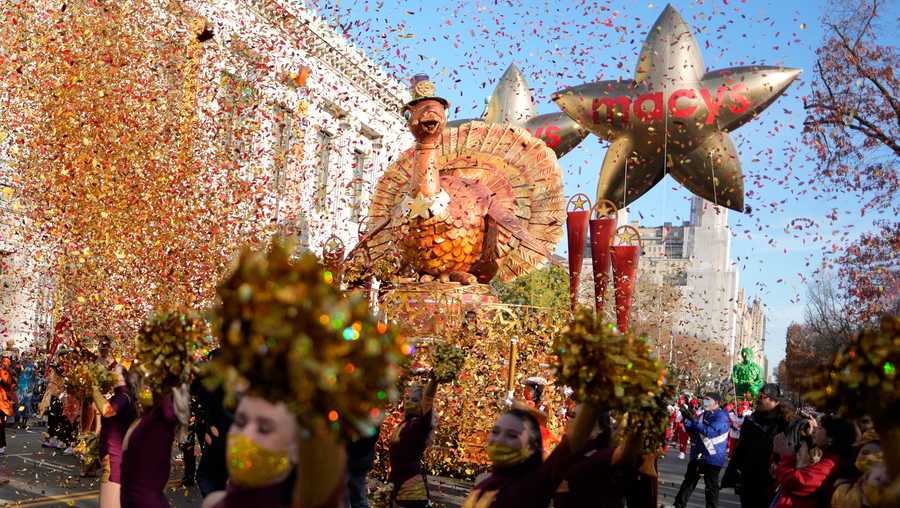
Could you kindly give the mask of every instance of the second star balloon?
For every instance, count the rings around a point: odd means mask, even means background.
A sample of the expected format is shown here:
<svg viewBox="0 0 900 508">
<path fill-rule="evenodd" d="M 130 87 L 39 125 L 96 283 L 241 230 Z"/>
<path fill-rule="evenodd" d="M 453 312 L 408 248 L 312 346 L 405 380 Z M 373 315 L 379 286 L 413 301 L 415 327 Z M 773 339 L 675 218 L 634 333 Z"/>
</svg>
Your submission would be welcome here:
<svg viewBox="0 0 900 508">
<path fill-rule="evenodd" d="M 567 114 L 560 112 L 537 115 L 531 91 L 525 78 L 515 64 L 510 64 L 500 79 L 488 102 L 482 121 L 489 123 L 509 124 L 525 128 L 533 135 L 544 142 L 560 158 L 574 148 L 587 136 L 588 132 Z M 462 119 L 448 122 L 447 128 L 455 127 L 476 119 Z"/>
<path fill-rule="evenodd" d="M 728 133 L 749 121 L 774 101 L 800 73 L 799 69 L 764 66 L 735 67 L 707 72 L 698 46 L 689 27 L 673 7 L 667 6 L 650 31 L 641 51 L 633 80 L 609 80 L 580 85 L 557 92 L 553 98 L 563 111 L 594 134 L 611 143 L 602 165 L 596 199 L 609 199 L 622 208 L 646 193 L 668 173 L 687 189 L 711 202 L 740 212 L 744 210 L 743 176 L 735 147 Z"/>
</svg>

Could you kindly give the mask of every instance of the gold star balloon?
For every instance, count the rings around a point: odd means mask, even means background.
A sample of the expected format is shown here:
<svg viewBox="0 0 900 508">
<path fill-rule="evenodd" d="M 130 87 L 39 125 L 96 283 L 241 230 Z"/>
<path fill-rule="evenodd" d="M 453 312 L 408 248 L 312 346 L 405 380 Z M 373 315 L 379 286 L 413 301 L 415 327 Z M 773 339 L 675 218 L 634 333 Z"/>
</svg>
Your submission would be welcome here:
<svg viewBox="0 0 900 508">
<path fill-rule="evenodd" d="M 489 123 L 508 124 L 525 128 L 534 136 L 542 140 L 560 158 L 573 149 L 587 136 L 588 131 L 569 116 L 562 112 L 537 115 L 530 88 L 522 73 L 515 64 L 510 64 L 500 79 L 488 102 L 484 115 L 480 120 Z M 456 127 L 476 119 L 465 119 L 448 122 L 447 128 Z"/>
<path fill-rule="evenodd" d="M 706 71 L 699 47 L 689 27 L 673 7 L 667 6 L 650 31 L 641 51 L 633 80 L 619 79 L 583 84 L 557 92 L 552 98 L 563 111 L 592 133 L 611 143 L 601 168 L 596 199 L 609 199 L 621 208 L 634 201 L 648 191 L 668 173 L 687 189 L 711 202 L 740 212 L 744 210 L 743 174 L 735 147 L 728 133 L 749 121 L 774 101 L 800 73 L 799 69 L 756 65 Z"/>
</svg>

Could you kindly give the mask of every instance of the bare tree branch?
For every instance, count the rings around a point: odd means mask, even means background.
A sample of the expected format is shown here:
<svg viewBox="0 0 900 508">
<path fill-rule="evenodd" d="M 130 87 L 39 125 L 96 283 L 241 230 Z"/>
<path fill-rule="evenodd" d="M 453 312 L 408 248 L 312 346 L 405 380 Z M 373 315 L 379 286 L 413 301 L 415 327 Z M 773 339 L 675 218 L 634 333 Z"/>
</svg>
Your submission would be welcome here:
<svg viewBox="0 0 900 508">
<path fill-rule="evenodd" d="M 854 46 L 857 46 L 860 42 L 863 36 L 868 30 L 870 26 L 872 21 L 877 15 L 878 4 L 878 0 L 872 0 L 872 7 L 871 11 L 866 20 L 862 28 L 857 35 L 857 37 L 854 43 Z"/>
<path fill-rule="evenodd" d="M 849 45 L 847 37 L 841 32 L 840 28 L 830 23 L 829 25 L 841 39 L 841 46 L 853 57 L 849 59 L 858 72 L 874 85 L 888 102 L 894 111 L 895 115 L 895 120 L 900 126 L 900 102 L 885 88 L 883 84 L 870 73 L 862 64 L 863 59 L 859 56 L 858 52 Z"/>
<path fill-rule="evenodd" d="M 862 132 L 871 138 L 876 139 L 894 151 L 897 156 L 900 156 L 900 145 L 893 139 L 884 134 L 877 126 L 854 114 L 855 115 L 851 115 L 860 125 L 847 124 L 848 128 Z"/>
</svg>

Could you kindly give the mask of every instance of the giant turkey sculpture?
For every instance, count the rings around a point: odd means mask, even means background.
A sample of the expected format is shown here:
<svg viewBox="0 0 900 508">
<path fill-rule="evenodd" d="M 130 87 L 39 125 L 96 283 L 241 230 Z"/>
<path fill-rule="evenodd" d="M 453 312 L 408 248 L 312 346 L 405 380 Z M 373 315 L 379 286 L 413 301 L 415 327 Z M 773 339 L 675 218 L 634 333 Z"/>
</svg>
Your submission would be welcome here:
<svg viewBox="0 0 900 508">
<path fill-rule="evenodd" d="M 362 241 L 373 260 L 392 249 L 399 253 L 402 262 L 419 276 L 421 283 L 436 280 L 466 284 L 486 283 L 495 278 L 509 280 L 528 271 L 548 257 L 560 239 L 565 215 L 561 171 L 553 151 L 523 128 L 475 121 L 445 130 L 447 101 L 435 95 L 434 85 L 423 74 L 413 78 L 413 98 L 403 109 L 416 144 L 388 168 L 377 184 L 372 201 L 367 228 L 370 232 Z"/>
</svg>

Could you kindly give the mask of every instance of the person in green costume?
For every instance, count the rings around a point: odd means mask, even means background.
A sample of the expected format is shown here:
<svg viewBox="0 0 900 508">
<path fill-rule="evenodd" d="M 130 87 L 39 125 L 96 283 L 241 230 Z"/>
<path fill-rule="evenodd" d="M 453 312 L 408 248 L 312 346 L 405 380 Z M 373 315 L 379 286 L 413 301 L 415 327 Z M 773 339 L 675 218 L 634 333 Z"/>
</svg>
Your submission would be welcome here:
<svg viewBox="0 0 900 508">
<path fill-rule="evenodd" d="M 733 366 L 732 380 L 738 397 L 745 397 L 749 393 L 754 399 L 765 382 L 765 377 L 761 367 L 756 363 L 752 361 L 753 350 L 749 348 L 743 348 L 741 351 L 742 362 Z"/>
</svg>

